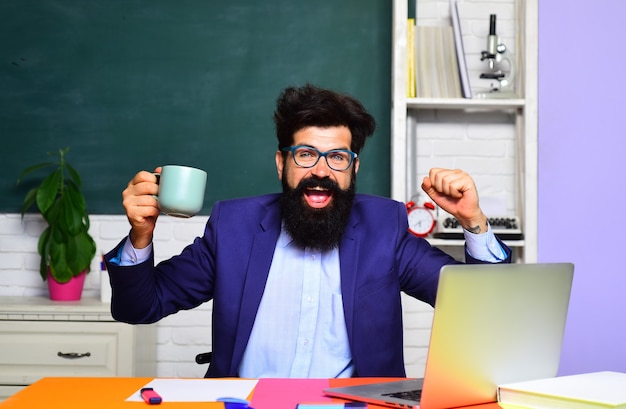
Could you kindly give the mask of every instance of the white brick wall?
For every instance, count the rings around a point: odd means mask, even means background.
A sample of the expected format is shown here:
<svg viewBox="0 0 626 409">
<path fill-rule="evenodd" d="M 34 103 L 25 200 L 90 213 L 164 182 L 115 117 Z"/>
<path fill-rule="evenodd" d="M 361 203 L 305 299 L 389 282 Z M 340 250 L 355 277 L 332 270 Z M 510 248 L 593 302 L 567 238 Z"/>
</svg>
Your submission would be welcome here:
<svg viewBox="0 0 626 409">
<path fill-rule="evenodd" d="M 33 214 L 27 214 L 22 221 L 20 214 L 0 214 L 0 296 L 47 296 L 47 287 L 38 274 L 40 257 L 37 253 L 37 240 L 45 225 L 41 217 Z M 157 372 L 154 376 L 171 377 L 202 377 L 206 370 L 206 365 L 197 365 L 194 360 L 197 353 L 211 351 L 211 309 L 209 303 L 190 311 L 184 311 L 164 319 L 158 323 L 157 350 Z M 97 256 L 91 264 L 91 273 L 87 276 L 83 297 L 100 298 L 100 256 L 110 250 L 128 233 L 129 225 L 125 216 L 92 215 L 90 231 L 97 244 Z M 199 216 L 184 220 L 161 216 L 155 234 L 155 258 L 157 262 L 178 253 L 197 236 L 202 234 L 208 217 Z"/>
<path fill-rule="evenodd" d="M 38 238 L 45 225 L 40 216 L 28 213 L 22 221 L 20 214 L 0 214 L 0 296 L 47 296 L 47 287 L 38 274 L 39 256 L 36 249 Z M 203 377 L 207 365 L 197 365 L 194 360 L 197 353 L 211 351 L 211 304 L 207 303 L 193 310 L 180 312 L 158 322 L 157 351 L 157 377 Z M 426 348 L 428 343 L 430 323 L 432 319 L 432 308 L 406 296 L 404 316 L 406 332 L 406 355 L 407 369 L 410 376 L 420 376 L 423 372 Z M 90 232 L 97 243 L 97 256 L 91 264 L 92 271 L 86 279 L 83 297 L 100 297 L 100 273 L 99 269 L 100 255 L 110 250 L 127 234 L 129 226 L 125 216 L 92 215 Z M 202 235 L 207 218 L 202 216 L 184 220 L 161 216 L 155 234 L 155 257 L 157 262 L 178 253 L 197 236 Z"/>
<path fill-rule="evenodd" d="M 429 343 L 431 326 L 433 315 L 433 308 L 422 302 L 403 294 L 402 297 L 403 309 L 405 368 L 409 377 L 423 377 L 426 361 L 426 357 Z"/>
<path fill-rule="evenodd" d="M 416 140 L 416 166 L 415 191 L 422 192 L 418 185 L 431 167 L 460 168 L 471 174 L 476 183 L 484 210 L 491 216 L 516 216 L 516 185 L 515 128 L 513 114 L 501 112 L 480 114 L 455 111 L 420 110 L 415 117 L 415 126 L 408 135 Z"/>
<path fill-rule="evenodd" d="M 457 167 L 468 171 L 475 179 L 482 198 L 496 197 L 504 201 L 507 214 L 515 214 L 515 143 L 513 119 L 510 115 L 423 111 L 417 118 L 417 158 L 416 181 L 420 181 L 430 167 Z M 47 290 L 38 273 L 39 257 L 36 251 L 37 240 L 45 225 L 38 216 L 28 215 L 22 220 L 18 214 L 0 214 L 0 296 L 17 295 L 47 295 Z M 210 351 L 210 320 L 211 308 L 210 303 L 189 311 L 184 311 L 164 319 L 158 323 L 157 370 L 156 377 L 202 377 L 207 367 L 194 364 L 196 353 Z M 516 45 L 513 41 L 515 29 L 513 21 L 514 9 L 512 0 L 463 0 L 474 7 L 469 19 L 462 23 L 470 77 L 477 77 L 484 67 L 479 58 L 480 51 L 485 48 L 489 13 L 498 14 L 497 30 L 507 45 L 515 51 Z M 432 307 L 403 295 L 405 338 L 405 359 L 408 376 L 418 377 L 423 375 L 432 319 Z M 91 219 L 91 233 L 96 240 L 98 257 L 92 262 L 92 272 L 86 279 L 84 297 L 100 297 L 99 255 L 111 249 L 128 233 L 129 225 L 124 216 L 93 215 Z M 186 221 L 162 216 L 159 221 L 155 235 L 155 257 L 157 262 L 176 254 L 195 237 L 202 234 L 207 217 L 195 217 Z M 449 0 L 418 0 L 418 24 L 439 24 L 449 18 Z"/>
</svg>

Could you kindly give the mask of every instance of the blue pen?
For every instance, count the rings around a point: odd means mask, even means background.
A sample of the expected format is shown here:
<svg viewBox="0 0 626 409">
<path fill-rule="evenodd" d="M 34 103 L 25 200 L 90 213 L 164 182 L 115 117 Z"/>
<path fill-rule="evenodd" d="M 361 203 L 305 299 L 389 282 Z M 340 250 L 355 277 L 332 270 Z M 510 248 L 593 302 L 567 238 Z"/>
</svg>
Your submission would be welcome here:
<svg viewBox="0 0 626 409">
<path fill-rule="evenodd" d="M 237 398 L 226 397 L 222 397 L 217 399 L 218 402 L 224 402 L 225 409 L 253 409 L 253 408 L 249 406 L 249 402 L 245 400 Z"/>
<path fill-rule="evenodd" d="M 322 402 L 318 403 L 313 402 L 309 403 L 300 403 L 296 405 L 296 409 L 364 409 L 368 407 L 367 403 L 363 402 L 344 402 L 346 403 L 328 402 L 329 403 Z"/>
</svg>

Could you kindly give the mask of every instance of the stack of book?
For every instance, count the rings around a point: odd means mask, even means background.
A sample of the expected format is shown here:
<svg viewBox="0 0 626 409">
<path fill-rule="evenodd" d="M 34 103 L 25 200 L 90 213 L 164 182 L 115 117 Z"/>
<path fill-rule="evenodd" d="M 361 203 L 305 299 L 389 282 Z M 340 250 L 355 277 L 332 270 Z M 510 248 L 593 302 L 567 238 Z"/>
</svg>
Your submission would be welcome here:
<svg viewBox="0 0 626 409">
<path fill-rule="evenodd" d="M 472 98 L 472 92 L 470 88 L 462 40 L 457 4 L 457 0 L 450 0 L 451 24 L 431 26 L 417 25 L 415 18 L 409 18 L 407 22 L 407 97 L 432 98 Z"/>
<path fill-rule="evenodd" d="M 453 34 L 451 26 L 417 26 L 417 96 L 424 98 L 462 98 L 458 67 Z"/>
<path fill-rule="evenodd" d="M 498 401 L 503 404 L 513 405 L 517 407 L 536 409 L 596 409 L 605 408 L 626 409 L 626 373 L 605 371 L 543 379 L 502 385 L 498 385 Z"/>
</svg>

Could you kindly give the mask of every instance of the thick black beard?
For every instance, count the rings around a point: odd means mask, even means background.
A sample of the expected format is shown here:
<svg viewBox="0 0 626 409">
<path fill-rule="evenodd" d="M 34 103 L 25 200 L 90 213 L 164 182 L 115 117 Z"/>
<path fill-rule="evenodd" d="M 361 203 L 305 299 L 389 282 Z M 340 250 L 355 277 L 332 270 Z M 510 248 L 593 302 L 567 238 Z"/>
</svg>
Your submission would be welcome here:
<svg viewBox="0 0 626 409">
<path fill-rule="evenodd" d="M 321 179 L 311 178 L 303 179 L 295 189 L 290 188 L 286 181 L 286 174 L 282 176 L 283 193 L 281 199 L 281 207 L 283 223 L 286 230 L 292 238 L 295 244 L 301 248 L 308 248 L 321 251 L 327 251 L 338 247 L 347 225 L 355 193 L 356 180 L 353 172 L 351 183 L 347 190 L 343 190 L 333 181 L 327 178 Z M 307 204 L 304 198 L 304 190 L 312 187 L 319 187 L 333 191 L 332 203 L 328 206 L 320 209 L 312 208 Z"/>
</svg>

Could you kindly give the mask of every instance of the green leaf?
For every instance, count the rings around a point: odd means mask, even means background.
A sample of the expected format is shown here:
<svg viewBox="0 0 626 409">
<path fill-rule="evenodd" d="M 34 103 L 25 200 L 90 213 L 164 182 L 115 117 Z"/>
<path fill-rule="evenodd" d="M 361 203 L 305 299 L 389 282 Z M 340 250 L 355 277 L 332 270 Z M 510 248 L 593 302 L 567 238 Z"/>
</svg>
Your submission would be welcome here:
<svg viewBox="0 0 626 409">
<path fill-rule="evenodd" d="M 60 265 L 55 265 L 50 264 L 50 272 L 54 279 L 60 283 L 65 283 L 69 281 L 73 276 L 71 271 L 67 265 L 63 267 Z"/>
<path fill-rule="evenodd" d="M 48 258 L 49 248 L 49 243 L 48 243 L 50 239 L 51 228 L 49 225 L 42 233 L 38 241 L 38 252 L 42 257 L 47 259 Z"/>
<path fill-rule="evenodd" d="M 38 190 L 36 199 L 38 207 L 41 213 L 45 213 L 54 202 L 58 194 L 61 181 L 61 170 L 57 169 L 43 180 Z"/>
<path fill-rule="evenodd" d="M 24 177 L 33 172 L 42 168 L 48 167 L 50 166 L 57 165 L 57 163 L 53 162 L 44 162 L 46 163 L 41 163 L 33 165 L 28 167 L 24 170 L 22 172 L 19 176 L 16 182 L 18 185 Z"/>
<path fill-rule="evenodd" d="M 90 227 L 90 221 L 88 213 L 85 211 L 83 216 L 83 220 L 86 232 L 87 231 L 88 231 Z"/>
<path fill-rule="evenodd" d="M 35 187 L 28 191 L 26 195 L 22 206 L 21 211 L 22 218 L 28 209 L 31 208 L 34 203 L 35 203 L 36 197 L 39 187 Z"/>
<path fill-rule="evenodd" d="M 41 256 L 40 265 L 40 274 L 45 282 L 46 278 L 47 280 L 48 265 L 50 257 L 50 245 L 49 243 L 51 235 L 51 228 L 47 227 L 43 232 L 40 237 L 38 243 L 38 252 Z"/>
<path fill-rule="evenodd" d="M 61 159 L 63 161 L 66 154 L 69 152 L 70 148 L 69 146 L 63 149 L 59 149 L 58 151 L 58 155 Z M 53 152 L 49 152 L 48 154 L 51 155 L 57 155 L 57 153 Z"/>
<path fill-rule="evenodd" d="M 81 177 L 80 176 L 78 172 L 67 162 L 65 162 L 65 166 L 71 178 L 78 187 L 80 189 L 82 185 Z"/>
<path fill-rule="evenodd" d="M 85 212 L 86 205 L 84 197 L 81 193 L 77 185 L 73 183 L 68 183 L 66 187 L 65 193 L 67 197 L 66 196 L 66 201 L 70 202 L 72 207 L 76 212 L 81 214 Z"/>
<path fill-rule="evenodd" d="M 43 280 L 46 281 L 48 277 L 48 262 L 42 257 L 40 261 L 40 274 Z"/>
<path fill-rule="evenodd" d="M 76 235 L 81 231 L 82 227 L 82 210 L 74 208 L 75 204 L 70 199 L 70 195 L 66 195 L 65 199 L 62 203 L 62 216 L 66 229 L 70 235 Z"/>
<path fill-rule="evenodd" d="M 50 226 L 64 226 L 64 222 L 60 219 L 62 207 L 62 202 L 57 200 L 53 203 L 45 213 L 41 213 Z"/>
<path fill-rule="evenodd" d="M 75 276 L 85 269 L 89 270 L 90 264 L 95 254 L 96 248 L 95 242 L 93 240 L 86 232 L 73 237 L 69 242 L 68 240 L 68 254 L 67 258 L 70 269 Z"/>
<path fill-rule="evenodd" d="M 53 231 L 52 235 L 53 239 L 50 245 L 50 256 L 49 267 L 52 275 L 58 282 L 67 282 L 73 276 L 67 262 L 67 246 L 65 242 L 58 242 L 54 240 L 57 235 Z"/>
<path fill-rule="evenodd" d="M 65 244 L 68 236 L 67 228 L 64 223 L 60 222 L 57 218 L 56 223 L 51 224 L 51 246 L 60 245 Z"/>
</svg>

